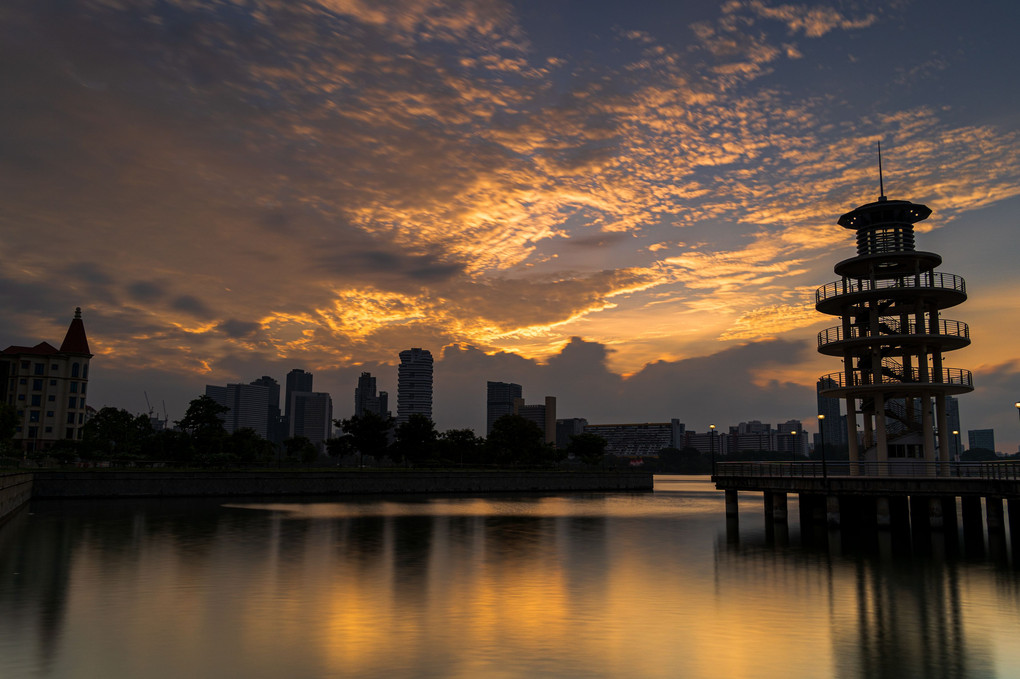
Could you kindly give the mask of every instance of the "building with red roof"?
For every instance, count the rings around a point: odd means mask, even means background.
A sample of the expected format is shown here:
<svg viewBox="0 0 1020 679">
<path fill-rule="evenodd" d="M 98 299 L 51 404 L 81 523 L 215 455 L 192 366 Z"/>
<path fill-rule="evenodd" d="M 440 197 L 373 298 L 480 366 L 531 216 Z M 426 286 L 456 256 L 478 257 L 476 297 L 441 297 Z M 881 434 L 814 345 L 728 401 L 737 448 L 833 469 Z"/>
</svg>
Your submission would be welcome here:
<svg viewBox="0 0 1020 679">
<path fill-rule="evenodd" d="M 83 426 L 86 420 L 86 401 L 91 353 L 81 315 L 81 309 L 77 308 L 59 349 L 44 341 L 32 346 L 12 345 L 0 352 L 0 401 L 15 408 L 19 419 L 14 439 L 24 453 L 46 450 L 58 440 L 77 440 L 81 438 Z"/>
</svg>

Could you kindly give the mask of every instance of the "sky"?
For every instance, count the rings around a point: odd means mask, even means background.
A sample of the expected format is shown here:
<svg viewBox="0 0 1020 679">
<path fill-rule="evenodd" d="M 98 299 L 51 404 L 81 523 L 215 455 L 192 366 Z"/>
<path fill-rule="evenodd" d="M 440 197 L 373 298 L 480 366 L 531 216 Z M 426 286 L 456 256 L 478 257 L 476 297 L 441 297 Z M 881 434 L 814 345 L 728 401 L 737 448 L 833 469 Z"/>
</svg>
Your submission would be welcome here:
<svg viewBox="0 0 1020 679">
<path fill-rule="evenodd" d="M 1020 439 L 1019 285 L 1020 141 L 1020 5 L 1004 1 L 767 2 L 763 0 L 656 2 L 440 0 L 5 0 L 0 12 L 0 345 L 58 342 L 79 305 L 94 354 L 89 405 L 163 411 L 176 420 L 207 385 L 283 376 L 295 366 L 315 373 L 315 389 L 332 393 L 335 417 L 350 416 L 358 373 L 370 370 L 395 405 L 397 352 L 423 346 L 436 356 L 434 418 L 438 428 L 484 428 L 486 380 L 519 382 L 529 403 L 556 395 L 559 417 L 584 417 L 593 423 L 662 421 L 677 417 L 694 431 L 756 419 L 775 424 L 795 418 L 814 428 L 816 380 L 841 364 L 816 352 L 816 333 L 839 322 L 814 310 L 814 290 L 835 279 L 834 263 L 855 254 L 854 233 L 835 224 L 840 215 L 879 197 L 876 144 L 882 142 L 886 196 L 927 204 L 934 215 L 917 226 L 917 248 L 942 254 L 941 270 L 965 277 L 970 299 L 942 316 L 969 323 L 973 345 L 946 357 L 945 365 L 973 370 L 976 390 L 959 398 L 962 429 L 995 428 L 998 450 L 1015 453 Z"/>
</svg>

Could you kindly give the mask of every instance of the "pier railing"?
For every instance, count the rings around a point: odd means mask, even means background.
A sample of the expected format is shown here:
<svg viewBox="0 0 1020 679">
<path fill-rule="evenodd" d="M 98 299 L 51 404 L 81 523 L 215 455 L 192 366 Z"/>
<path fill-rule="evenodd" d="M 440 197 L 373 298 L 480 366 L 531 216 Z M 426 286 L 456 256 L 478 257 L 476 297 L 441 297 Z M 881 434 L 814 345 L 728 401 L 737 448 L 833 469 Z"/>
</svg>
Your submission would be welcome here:
<svg viewBox="0 0 1020 679">
<path fill-rule="evenodd" d="M 917 478 L 950 477 L 1020 481 L 1020 462 L 1008 461 L 973 462 L 948 462 L 896 461 L 888 462 L 848 461 L 828 462 L 812 461 L 796 462 L 792 461 L 778 462 L 716 462 L 713 476 L 721 477 L 755 477 L 802 478 L 845 477 Z"/>
</svg>

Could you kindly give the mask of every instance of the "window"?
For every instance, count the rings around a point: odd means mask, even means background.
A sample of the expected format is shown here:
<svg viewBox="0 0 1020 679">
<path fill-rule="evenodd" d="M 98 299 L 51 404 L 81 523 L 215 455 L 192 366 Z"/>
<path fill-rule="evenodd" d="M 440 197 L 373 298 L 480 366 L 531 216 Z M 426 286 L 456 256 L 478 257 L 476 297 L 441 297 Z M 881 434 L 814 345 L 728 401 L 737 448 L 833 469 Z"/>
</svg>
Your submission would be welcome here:
<svg viewBox="0 0 1020 679">
<path fill-rule="evenodd" d="M 88 366 L 87 364 L 83 366 L 82 378 L 87 380 L 88 376 Z"/>
<path fill-rule="evenodd" d="M 19 383 L 21 385 L 27 385 L 27 378 L 20 378 Z"/>
<path fill-rule="evenodd" d="M 71 382 L 70 385 L 70 393 L 77 393 L 78 391 L 78 383 L 76 382 Z"/>
<path fill-rule="evenodd" d="M 40 418 L 40 411 L 36 410 L 29 411 L 29 422 L 39 422 Z"/>
<path fill-rule="evenodd" d="M 45 370 L 45 365 L 41 363 L 36 363 L 34 366 L 34 375 L 43 375 Z"/>
<path fill-rule="evenodd" d="M 79 425 L 83 424 L 84 413 L 79 413 L 78 416 L 78 423 Z"/>
<path fill-rule="evenodd" d="M 38 435 L 38 427 L 30 427 L 28 431 L 28 434 L 29 438 L 36 438 Z"/>
<path fill-rule="evenodd" d="M 86 388 L 87 384 L 85 383 L 81 383 L 81 387 L 80 392 L 81 394 L 85 394 L 86 392 Z"/>
<path fill-rule="evenodd" d="M 76 398 L 72 396 L 73 397 L 69 397 L 68 404 L 68 408 L 73 410 L 76 406 Z"/>
<path fill-rule="evenodd" d="M 31 405 L 37 407 L 41 405 L 41 395 L 37 394 L 31 395 Z"/>
<path fill-rule="evenodd" d="M 26 370 L 30 368 L 30 361 L 26 360 L 21 362 L 21 368 Z"/>
<path fill-rule="evenodd" d="M 79 377 L 80 367 L 79 363 L 74 363 L 72 366 L 71 376 L 75 378 Z"/>
<path fill-rule="evenodd" d="M 49 396 L 48 394 L 47 400 L 50 402 L 55 402 L 55 398 L 56 398 L 54 394 L 50 394 Z"/>
<path fill-rule="evenodd" d="M 41 379 L 34 379 L 32 389 L 38 391 L 38 390 L 42 390 L 43 386 L 43 380 Z"/>
<path fill-rule="evenodd" d="M 22 426 L 17 426 L 16 429 L 16 433 L 21 433 L 23 429 Z"/>
<path fill-rule="evenodd" d="M 82 409 L 86 408 L 85 407 L 85 398 L 80 398 L 79 400 L 80 402 L 79 407 Z"/>
<path fill-rule="evenodd" d="M 55 371 L 59 370 L 59 366 L 60 367 L 58 363 L 52 363 L 50 367 L 51 369 L 51 371 Z"/>
<path fill-rule="evenodd" d="M 25 399 L 25 394 L 18 394 L 18 397 L 17 397 L 19 401 L 24 401 Z"/>
<path fill-rule="evenodd" d="M 51 410 L 46 412 L 46 417 L 51 418 L 55 416 L 55 411 L 54 411 Z"/>
<path fill-rule="evenodd" d="M 49 386 L 54 387 L 56 386 L 57 382 L 55 379 L 51 379 L 49 382 Z"/>
<path fill-rule="evenodd" d="M 74 422 L 75 418 L 74 413 L 68 413 L 67 416 L 67 424 L 74 424 Z"/>
<path fill-rule="evenodd" d="M 46 426 L 44 429 L 45 433 L 52 433 L 53 428 L 51 427 L 53 426 Z"/>
</svg>

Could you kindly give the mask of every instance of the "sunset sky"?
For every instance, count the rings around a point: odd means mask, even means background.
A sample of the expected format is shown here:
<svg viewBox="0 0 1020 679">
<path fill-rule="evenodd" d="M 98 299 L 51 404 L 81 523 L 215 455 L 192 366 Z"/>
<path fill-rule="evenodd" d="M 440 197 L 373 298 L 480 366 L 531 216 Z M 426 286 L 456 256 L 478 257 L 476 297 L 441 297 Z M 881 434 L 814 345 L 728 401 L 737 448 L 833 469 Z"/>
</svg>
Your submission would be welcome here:
<svg viewBox="0 0 1020 679">
<path fill-rule="evenodd" d="M 769 2 L 758 0 L 660 2 L 364 0 L 6 0 L 0 8 L 0 345 L 58 342 L 79 305 L 95 357 L 88 402 L 145 411 L 144 393 L 174 421 L 206 385 L 283 376 L 296 366 L 315 373 L 315 389 L 332 393 L 336 418 L 351 415 L 357 374 L 371 370 L 395 404 L 397 352 L 418 345 L 436 355 L 434 418 L 439 428 L 470 427 L 484 434 L 485 380 L 518 381 L 528 402 L 556 395 L 559 417 L 586 417 L 594 423 L 679 419 L 696 431 L 746 420 L 815 422 L 814 381 L 841 364 L 816 353 L 816 332 L 837 322 L 814 311 L 813 290 L 835 278 L 832 265 L 854 254 L 853 232 L 835 225 L 839 215 L 878 197 L 876 141 L 883 144 L 886 195 L 928 204 L 934 215 L 918 227 L 917 248 L 943 254 L 941 270 L 966 277 L 970 299 L 943 317 L 970 323 L 973 346 L 946 356 L 946 366 L 973 369 L 976 392 L 959 397 L 963 430 L 994 426 L 999 451 L 1016 452 L 1018 441 L 1020 290 L 1020 4 L 1002 1 Z"/>
</svg>

